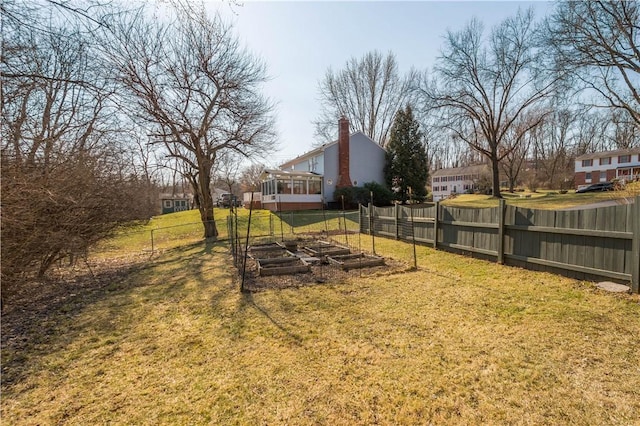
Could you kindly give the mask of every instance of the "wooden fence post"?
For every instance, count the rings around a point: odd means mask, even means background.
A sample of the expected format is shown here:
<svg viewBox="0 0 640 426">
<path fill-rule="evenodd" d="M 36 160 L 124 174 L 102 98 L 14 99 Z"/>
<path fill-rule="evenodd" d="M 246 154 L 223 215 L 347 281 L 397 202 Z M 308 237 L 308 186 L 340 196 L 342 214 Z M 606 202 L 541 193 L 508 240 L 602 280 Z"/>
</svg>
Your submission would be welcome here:
<svg viewBox="0 0 640 426">
<path fill-rule="evenodd" d="M 636 196 L 635 199 L 633 209 L 633 217 L 635 219 L 632 225 L 633 238 L 632 241 L 632 254 L 631 289 L 633 293 L 640 293 L 640 196 Z"/>
<path fill-rule="evenodd" d="M 396 240 L 400 239 L 399 224 L 399 219 L 400 211 L 399 204 L 396 203 L 394 209 L 395 232 L 395 236 Z"/>
<path fill-rule="evenodd" d="M 497 263 L 502 264 L 504 263 L 504 245 L 505 223 L 505 215 L 506 203 L 504 199 L 499 199 L 498 234 L 498 240 L 497 259 Z"/>
<path fill-rule="evenodd" d="M 433 248 L 437 250 L 438 238 L 438 232 L 439 212 L 439 201 L 435 202 L 434 233 L 434 239 Z"/>
</svg>

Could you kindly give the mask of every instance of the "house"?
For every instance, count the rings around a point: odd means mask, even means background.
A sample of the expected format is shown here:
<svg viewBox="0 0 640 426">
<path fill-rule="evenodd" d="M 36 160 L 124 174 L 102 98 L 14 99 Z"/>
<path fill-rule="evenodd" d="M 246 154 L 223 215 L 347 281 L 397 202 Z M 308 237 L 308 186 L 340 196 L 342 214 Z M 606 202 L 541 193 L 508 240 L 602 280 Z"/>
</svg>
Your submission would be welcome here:
<svg viewBox="0 0 640 426">
<path fill-rule="evenodd" d="M 190 210 L 191 206 L 192 199 L 190 194 L 161 194 L 160 198 L 161 204 L 162 214 L 172 213 L 181 211 Z"/>
<path fill-rule="evenodd" d="M 575 161 L 575 180 L 576 190 L 593 183 L 606 182 L 616 179 L 623 181 L 631 181 L 636 179 L 640 179 L 640 147 L 636 148 L 602 152 L 582 155 L 577 157 Z"/>
<path fill-rule="evenodd" d="M 447 198 L 452 194 L 460 194 L 476 190 L 478 182 L 483 178 L 490 178 L 490 170 L 488 164 L 481 164 L 462 167 L 441 169 L 432 173 L 431 178 L 431 183 L 433 195 L 433 201 L 439 201 Z"/>
<path fill-rule="evenodd" d="M 261 209 L 262 207 L 261 199 L 262 195 L 261 192 L 244 192 L 243 195 L 243 200 L 242 204 L 244 208 L 250 209 Z"/>
<path fill-rule="evenodd" d="M 349 121 L 343 117 L 338 121 L 339 131 L 338 140 L 323 145 L 281 165 L 278 169 L 264 170 L 262 177 L 262 207 L 273 211 L 319 209 L 334 201 L 334 192 L 337 188 L 363 185 L 368 182 L 384 183 L 385 149 L 361 132 L 349 133 Z"/>
</svg>

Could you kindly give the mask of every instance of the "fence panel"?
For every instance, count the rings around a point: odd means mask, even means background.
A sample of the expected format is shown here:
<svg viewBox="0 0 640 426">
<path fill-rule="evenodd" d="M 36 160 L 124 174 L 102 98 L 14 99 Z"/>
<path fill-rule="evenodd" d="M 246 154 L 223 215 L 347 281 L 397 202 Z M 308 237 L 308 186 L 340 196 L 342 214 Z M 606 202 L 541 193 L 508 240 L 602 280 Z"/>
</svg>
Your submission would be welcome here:
<svg viewBox="0 0 640 426">
<path fill-rule="evenodd" d="M 408 207 L 402 206 L 361 208 L 360 213 L 360 222 L 372 223 L 374 235 L 409 240 L 415 236 L 415 241 L 454 251 L 469 252 L 482 255 L 498 261 L 531 269 L 551 271 L 582 279 L 606 278 L 630 282 L 633 292 L 640 292 L 640 210 L 640 197 L 636 197 L 634 204 L 578 210 L 557 211 L 553 210 L 540 210 L 503 205 L 495 208 L 467 208 L 443 206 L 438 203 Z"/>
<path fill-rule="evenodd" d="M 506 240 L 505 244 L 506 248 L 505 256 L 518 262 L 533 263 L 539 265 L 539 269 L 553 270 L 559 268 L 571 271 L 571 275 L 579 278 L 594 276 L 600 276 L 623 280 L 630 279 L 633 271 L 632 241 L 634 220 L 633 205 L 614 206 L 590 209 L 565 211 L 546 211 L 521 208 L 511 206 L 507 207 Z"/>
<path fill-rule="evenodd" d="M 499 208 L 488 208 L 480 209 L 440 206 L 438 226 L 438 244 L 450 249 L 468 251 L 489 256 L 498 256 L 498 240 Z"/>
</svg>

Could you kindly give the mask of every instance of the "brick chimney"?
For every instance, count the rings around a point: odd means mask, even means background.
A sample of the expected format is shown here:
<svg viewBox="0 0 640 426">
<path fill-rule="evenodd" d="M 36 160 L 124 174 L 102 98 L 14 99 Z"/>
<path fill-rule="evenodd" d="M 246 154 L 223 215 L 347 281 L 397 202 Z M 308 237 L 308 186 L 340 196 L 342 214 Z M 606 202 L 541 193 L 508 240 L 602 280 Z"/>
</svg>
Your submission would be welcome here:
<svg viewBox="0 0 640 426">
<path fill-rule="evenodd" d="M 346 187 L 351 187 L 352 185 L 349 173 L 350 166 L 349 153 L 350 146 L 349 139 L 349 120 L 343 116 L 338 121 L 339 126 L 338 147 L 338 181 L 335 188 Z"/>
</svg>

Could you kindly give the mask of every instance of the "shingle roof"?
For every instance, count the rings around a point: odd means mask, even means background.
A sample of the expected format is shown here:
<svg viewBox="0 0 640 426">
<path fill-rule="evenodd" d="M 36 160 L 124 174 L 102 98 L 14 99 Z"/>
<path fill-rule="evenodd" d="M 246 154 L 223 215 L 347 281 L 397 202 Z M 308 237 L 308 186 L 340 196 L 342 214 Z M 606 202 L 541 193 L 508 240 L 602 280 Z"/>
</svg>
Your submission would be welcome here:
<svg viewBox="0 0 640 426">
<path fill-rule="evenodd" d="M 576 157 L 576 161 L 591 159 L 601 158 L 606 157 L 611 157 L 623 155 L 640 154 L 640 147 L 636 147 L 638 148 L 625 149 L 609 151 L 600 152 L 584 154 L 580 156 Z"/>
</svg>

